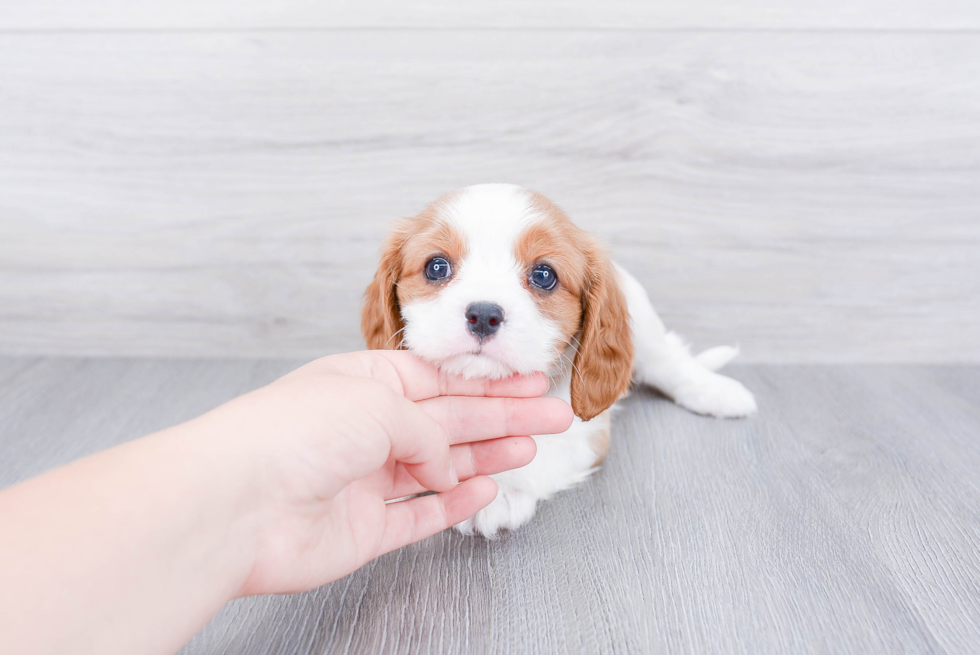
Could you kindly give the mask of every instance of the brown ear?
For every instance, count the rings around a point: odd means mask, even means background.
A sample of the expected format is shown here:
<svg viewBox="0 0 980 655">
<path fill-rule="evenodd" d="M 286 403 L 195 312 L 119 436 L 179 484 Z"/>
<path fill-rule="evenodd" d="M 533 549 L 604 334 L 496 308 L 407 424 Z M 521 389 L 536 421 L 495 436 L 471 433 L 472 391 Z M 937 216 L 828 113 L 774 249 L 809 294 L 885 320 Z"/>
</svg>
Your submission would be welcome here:
<svg viewBox="0 0 980 655">
<path fill-rule="evenodd" d="M 571 382 L 571 403 L 574 413 L 583 420 L 590 420 L 614 404 L 626 391 L 631 381 L 634 352 L 629 314 L 625 297 L 620 289 L 614 269 L 606 256 L 597 248 L 593 248 L 589 260 L 591 274 L 587 287 L 583 294 L 583 316 L 580 340 Z"/>
<path fill-rule="evenodd" d="M 401 222 L 386 240 L 382 248 L 380 262 L 374 278 L 365 291 L 361 322 L 362 334 L 369 349 L 399 349 L 402 343 L 401 331 L 404 327 L 397 296 L 397 285 L 401 267 L 401 252 L 408 235 L 407 225 Z"/>
</svg>

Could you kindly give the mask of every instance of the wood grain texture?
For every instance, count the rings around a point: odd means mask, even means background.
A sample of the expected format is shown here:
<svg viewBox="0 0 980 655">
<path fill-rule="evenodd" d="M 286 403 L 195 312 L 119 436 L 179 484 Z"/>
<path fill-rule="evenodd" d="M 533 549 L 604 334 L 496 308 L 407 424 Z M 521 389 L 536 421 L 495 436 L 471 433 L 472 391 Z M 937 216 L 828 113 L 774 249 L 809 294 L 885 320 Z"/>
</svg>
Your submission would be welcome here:
<svg viewBox="0 0 980 655">
<path fill-rule="evenodd" d="M 373 270 L 380 242 L 391 219 L 412 214 L 444 191 L 477 182 L 512 181 L 544 192 L 609 243 L 615 256 L 645 284 L 668 325 L 702 346 L 738 341 L 747 362 L 980 362 L 980 183 L 980 34 L 425 32 L 382 32 L 0 34 L 0 352 L 12 354 L 308 357 L 362 346 L 357 323 L 360 295 Z"/>
<path fill-rule="evenodd" d="M 759 392 L 772 398 L 773 409 L 795 424 L 794 433 L 831 486 L 856 529 L 864 534 L 938 644 L 951 653 L 975 651 L 980 630 L 980 552 L 980 508 L 974 499 L 980 491 L 976 473 L 980 464 L 980 440 L 978 436 L 980 378 L 973 369 L 897 368 L 884 373 L 876 369 L 811 369 L 788 370 L 755 385 Z M 972 400 L 953 396 L 945 389 L 950 379 L 960 379 L 959 391 L 967 391 Z M 952 609 L 944 602 L 955 597 L 958 608 Z M 791 389 L 807 389 L 806 394 L 792 393 Z M 887 405 L 875 401 L 887 397 Z"/>
<path fill-rule="evenodd" d="M 383 557 L 345 579 L 303 595 L 243 599 L 229 604 L 183 651 L 184 655 L 371 652 L 548 653 L 968 653 L 980 650 L 980 490 L 975 473 L 980 467 L 980 368 L 908 366 L 741 366 L 730 372 L 758 393 L 761 414 L 744 422 L 697 418 L 645 390 L 635 392 L 614 417 L 614 445 L 602 469 L 585 484 L 543 505 L 531 525 L 493 542 L 446 533 Z M 299 361 L 0 359 L 0 487 L 67 461 L 193 416 L 234 395 L 267 382 L 297 365 Z"/>
<path fill-rule="evenodd" d="M 430 29 L 764 29 L 966 30 L 980 28 L 980 16 L 973 0 L 876 0 L 813 2 L 802 0 L 691 0 L 687 2 L 638 2 L 630 0 L 607 0 L 603 2 L 549 0 L 534 2 L 511 0 L 469 2 L 437 1 L 408 3 L 395 0 L 361 2 L 341 0 L 326 3 L 313 0 L 282 0 L 272 3 L 255 0 L 157 0 L 134 3 L 117 0 L 34 0 L 27 2 L 0 0 L 0 29 L 36 30 L 201 29 L 413 28 Z"/>
</svg>

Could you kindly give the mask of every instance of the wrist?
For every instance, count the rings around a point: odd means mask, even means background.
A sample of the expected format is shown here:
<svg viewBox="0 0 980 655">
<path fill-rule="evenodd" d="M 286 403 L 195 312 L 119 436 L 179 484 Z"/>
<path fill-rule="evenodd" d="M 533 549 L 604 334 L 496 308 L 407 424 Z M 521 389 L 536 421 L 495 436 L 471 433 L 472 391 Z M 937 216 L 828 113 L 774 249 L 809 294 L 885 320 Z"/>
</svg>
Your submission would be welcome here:
<svg viewBox="0 0 980 655">
<path fill-rule="evenodd" d="M 8 573 L 0 587 L 16 590 L 16 606 L 4 604 L 14 597 L 0 594 L 0 621 L 5 641 L 53 652 L 88 644 L 87 652 L 174 652 L 201 627 L 222 605 L 237 594 L 248 575 L 254 556 L 254 533 L 250 519 L 250 477 L 233 452 L 195 421 L 104 451 L 5 490 L 0 501 L 5 530 L 0 531 L 0 558 L 26 563 Z M 57 630 L 31 630 L 25 620 L 10 622 L 23 607 L 50 618 Z"/>
<path fill-rule="evenodd" d="M 186 473 L 183 492 L 196 500 L 187 522 L 187 561 L 207 575 L 215 590 L 220 589 L 221 603 L 241 596 L 256 562 L 262 522 L 261 491 L 263 457 L 241 426 L 226 425 L 219 408 L 188 423 L 172 428 L 173 434 L 160 434 L 171 440 L 176 452 L 186 455 L 187 462 L 182 468 Z"/>
</svg>

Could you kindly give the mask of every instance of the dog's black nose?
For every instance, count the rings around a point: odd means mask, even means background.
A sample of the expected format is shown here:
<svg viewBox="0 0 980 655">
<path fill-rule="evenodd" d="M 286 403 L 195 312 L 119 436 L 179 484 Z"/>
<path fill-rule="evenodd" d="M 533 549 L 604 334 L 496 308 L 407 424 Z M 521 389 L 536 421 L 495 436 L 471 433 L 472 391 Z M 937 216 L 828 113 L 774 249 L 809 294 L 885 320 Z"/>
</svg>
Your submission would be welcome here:
<svg viewBox="0 0 980 655">
<path fill-rule="evenodd" d="M 488 302 L 476 302 L 467 306 L 465 314 L 469 330 L 482 341 L 492 336 L 497 331 L 504 320 L 503 310 L 499 305 Z"/>
</svg>

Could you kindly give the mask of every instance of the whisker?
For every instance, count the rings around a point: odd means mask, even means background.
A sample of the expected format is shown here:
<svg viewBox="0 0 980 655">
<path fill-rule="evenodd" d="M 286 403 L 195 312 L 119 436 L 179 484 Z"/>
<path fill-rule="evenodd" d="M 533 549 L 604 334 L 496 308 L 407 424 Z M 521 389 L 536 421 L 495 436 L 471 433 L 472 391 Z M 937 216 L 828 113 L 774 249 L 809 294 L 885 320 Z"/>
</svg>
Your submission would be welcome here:
<svg viewBox="0 0 980 655">
<path fill-rule="evenodd" d="M 394 338 L 406 329 L 407 326 L 404 326 L 393 334 L 385 343 L 383 349 L 386 349 L 388 345 L 391 341 Z"/>
<path fill-rule="evenodd" d="M 577 374 L 579 377 L 579 379 L 583 379 L 582 373 L 581 372 L 575 364 L 573 360 L 569 359 L 569 362 L 572 368 L 573 372 Z M 568 359 L 566 355 L 566 359 Z"/>
<path fill-rule="evenodd" d="M 560 349 L 555 348 L 555 353 L 557 356 L 557 362 L 559 366 L 559 374 L 564 376 L 567 370 L 565 363 L 568 357 L 564 357 Z"/>
<path fill-rule="evenodd" d="M 562 375 L 568 370 L 564 365 L 566 361 L 569 366 L 570 365 L 573 372 L 578 374 L 580 379 L 582 378 L 582 374 L 575 364 L 573 360 L 566 355 L 562 350 L 556 348 L 555 350 L 559 357 L 559 361 L 562 365 Z"/>
</svg>

